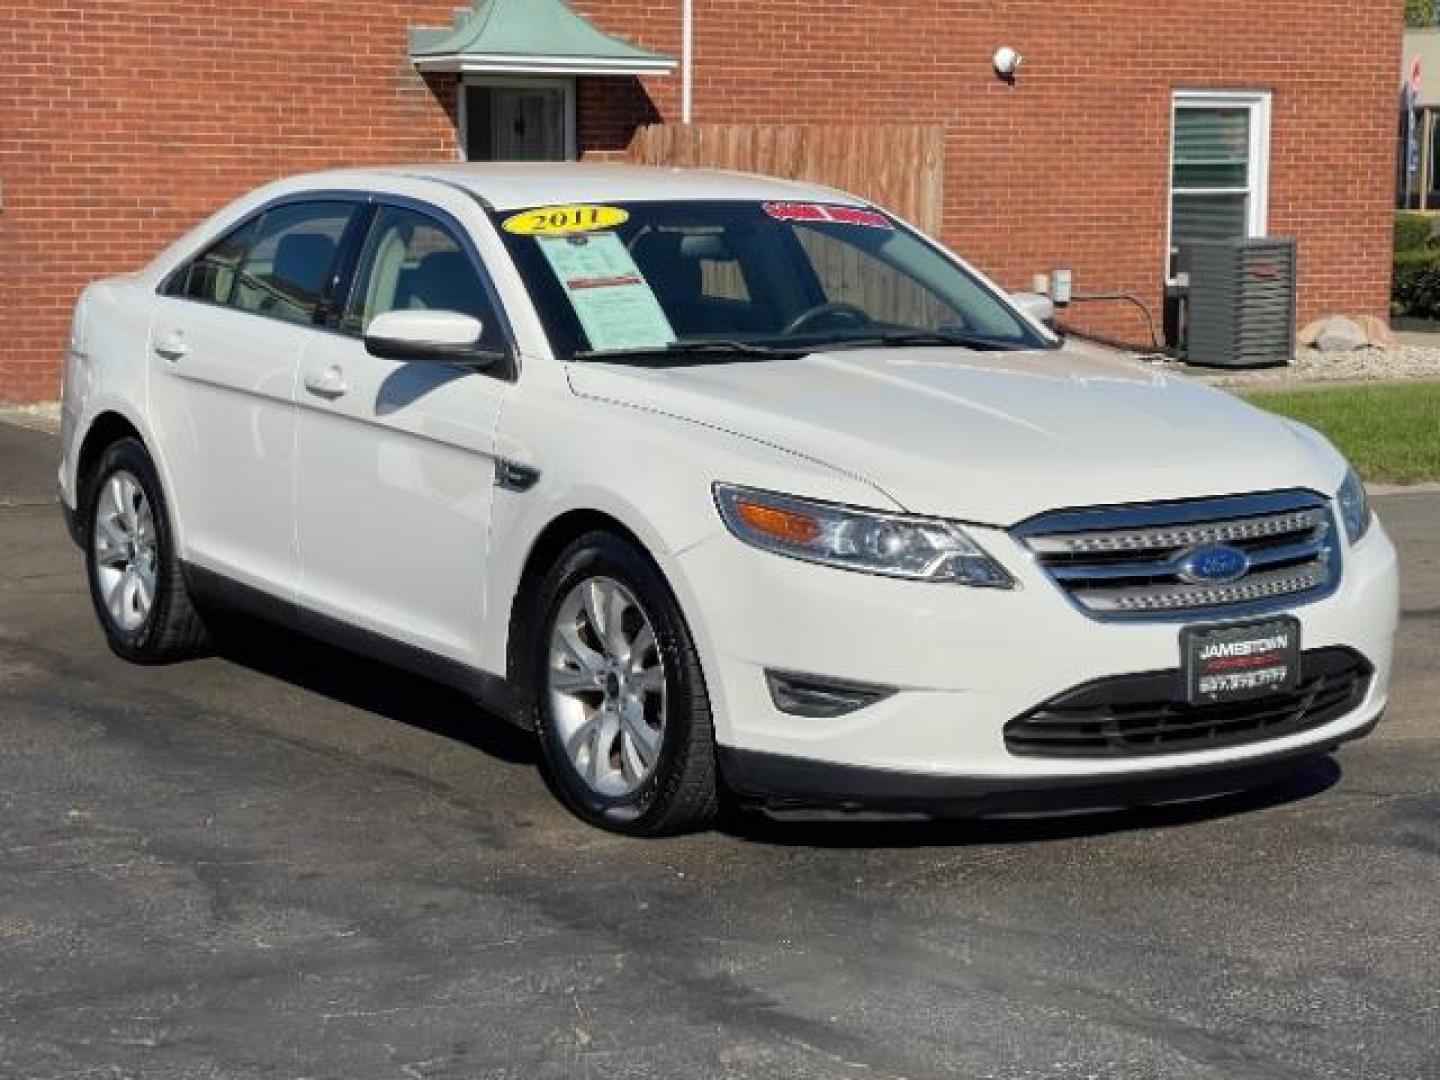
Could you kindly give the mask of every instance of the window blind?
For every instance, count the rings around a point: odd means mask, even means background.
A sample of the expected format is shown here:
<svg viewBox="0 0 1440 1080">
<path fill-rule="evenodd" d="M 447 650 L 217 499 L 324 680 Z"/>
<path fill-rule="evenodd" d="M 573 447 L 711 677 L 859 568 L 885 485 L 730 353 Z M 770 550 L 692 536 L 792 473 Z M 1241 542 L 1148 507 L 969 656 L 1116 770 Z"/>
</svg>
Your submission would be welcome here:
<svg viewBox="0 0 1440 1080">
<path fill-rule="evenodd" d="M 1250 108 L 1179 108 L 1175 115 L 1173 187 L 1178 190 L 1195 189 L 1243 189 L 1249 185 Z"/>
</svg>

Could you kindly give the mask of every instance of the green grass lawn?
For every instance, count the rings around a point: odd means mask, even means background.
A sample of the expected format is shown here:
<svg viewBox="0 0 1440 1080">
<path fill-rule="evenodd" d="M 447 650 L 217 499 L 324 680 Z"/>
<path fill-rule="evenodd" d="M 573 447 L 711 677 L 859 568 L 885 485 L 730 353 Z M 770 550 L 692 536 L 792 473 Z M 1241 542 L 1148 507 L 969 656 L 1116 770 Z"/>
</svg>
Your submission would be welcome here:
<svg viewBox="0 0 1440 1080">
<path fill-rule="evenodd" d="M 1299 390 L 1246 392 L 1245 397 L 1255 405 L 1303 422 L 1323 432 L 1346 454 L 1365 479 L 1373 482 L 1406 483 L 1440 480 L 1440 383 L 1414 382 Z"/>
</svg>

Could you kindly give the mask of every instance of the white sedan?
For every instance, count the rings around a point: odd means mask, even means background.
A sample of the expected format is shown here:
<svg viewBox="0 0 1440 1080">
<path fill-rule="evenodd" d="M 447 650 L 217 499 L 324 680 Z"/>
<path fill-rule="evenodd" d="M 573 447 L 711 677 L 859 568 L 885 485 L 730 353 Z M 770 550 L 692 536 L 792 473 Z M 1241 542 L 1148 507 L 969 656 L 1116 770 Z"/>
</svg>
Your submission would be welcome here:
<svg viewBox="0 0 1440 1080">
<path fill-rule="evenodd" d="M 1385 708 L 1397 611 L 1395 554 L 1352 470 L 1322 437 L 1201 385 L 1066 347 L 1040 320 L 955 256 L 880 208 L 831 189 L 726 173 L 613 166 L 521 165 L 352 169 L 283 180 L 243 198 L 179 240 L 140 272 L 91 284 L 77 304 L 66 364 L 61 494 L 109 645 L 136 663 L 170 662 L 204 649 L 207 612 L 237 606 L 463 688 L 495 712 L 536 731 L 555 787 L 582 818 L 618 831 L 649 835 L 705 826 L 728 796 L 747 805 L 979 813 L 1140 804 L 1253 785 L 1369 731 Z"/>
</svg>

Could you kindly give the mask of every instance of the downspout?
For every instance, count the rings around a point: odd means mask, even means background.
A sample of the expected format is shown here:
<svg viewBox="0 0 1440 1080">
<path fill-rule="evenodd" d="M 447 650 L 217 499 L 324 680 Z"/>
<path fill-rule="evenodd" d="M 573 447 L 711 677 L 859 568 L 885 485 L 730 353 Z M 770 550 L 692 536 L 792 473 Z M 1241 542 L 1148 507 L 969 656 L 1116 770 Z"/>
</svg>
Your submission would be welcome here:
<svg viewBox="0 0 1440 1080">
<path fill-rule="evenodd" d="M 689 125 L 692 120 L 692 63 L 693 41 L 693 0 L 682 0 L 682 123 Z"/>
</svg>

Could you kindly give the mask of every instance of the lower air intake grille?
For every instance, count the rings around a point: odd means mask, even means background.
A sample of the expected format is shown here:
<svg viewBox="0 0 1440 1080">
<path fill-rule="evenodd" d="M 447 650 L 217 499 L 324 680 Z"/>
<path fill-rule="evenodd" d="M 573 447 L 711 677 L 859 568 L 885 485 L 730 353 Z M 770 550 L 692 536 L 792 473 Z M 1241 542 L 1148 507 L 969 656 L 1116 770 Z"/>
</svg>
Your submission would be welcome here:
<svg viewBox="0 0 1440 1080">
<path fill-rule="evenodd" d="M 1108 758 L 1195 751 L 1247 744 L 1311 730 L 1341 717 L 1358 706 L 1368 690 L 1373 670 L 1361 656 L 1346 648 L 1323 648 L 1302 653 L 1300 684 L 1291 691 L 1239 702 L 1191 705 L 1183 700 L 1183 683 L 1179 670 L 1107 678 L 1067 692 L 1007 723 L 1003 737 L 1010 753 L 1027 757 Z"/>
</svg>

